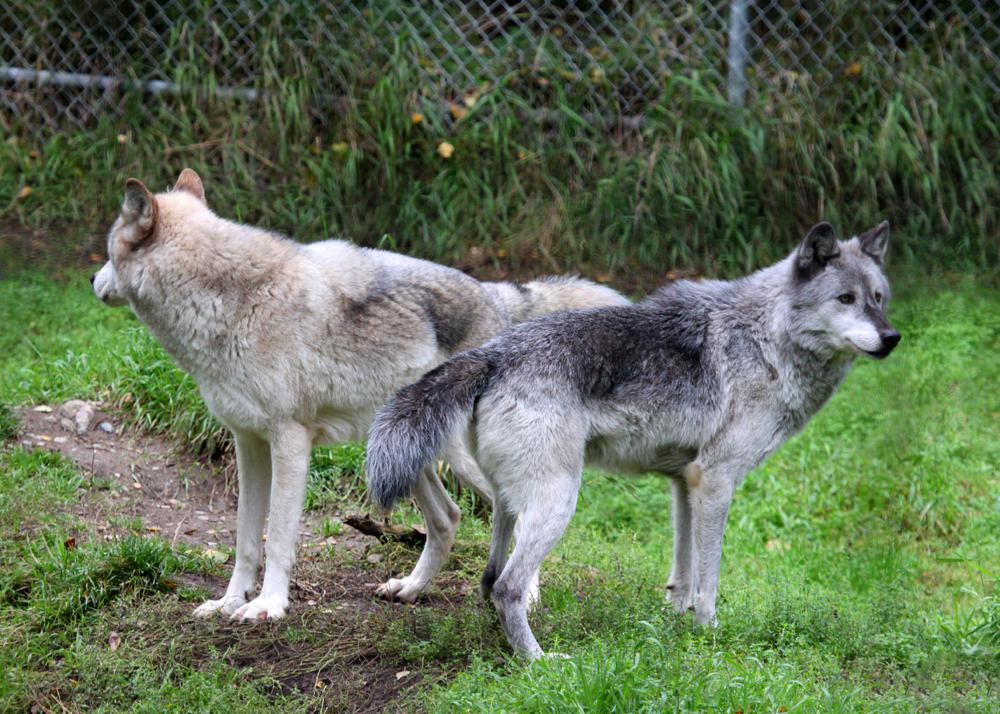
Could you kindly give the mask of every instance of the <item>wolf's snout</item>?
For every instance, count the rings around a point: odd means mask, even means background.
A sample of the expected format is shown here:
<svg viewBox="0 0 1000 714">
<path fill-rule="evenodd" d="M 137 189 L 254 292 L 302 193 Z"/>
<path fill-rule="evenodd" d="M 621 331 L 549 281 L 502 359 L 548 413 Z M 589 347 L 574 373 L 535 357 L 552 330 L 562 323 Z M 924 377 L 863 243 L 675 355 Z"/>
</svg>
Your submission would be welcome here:
<svg viewBox="0 0 1000 714">
<path fill-rule="evenodd" d="M 92 285 L 94 285 L 97 275 L 96 271 L 95 273 L 91 274 L 90 279 L 91 286 Z"/>
<path fill-rule="evenodd" d="M 890 330 L 884 332 L 880 332 L 879 336 L 881 341 L 882 347 L 876 351 L 868 352 L 869 355 L 877 359 L 881 359 L 887 357 L 901 340 L 901 336 L 899 332 L 890 328 Z"/>
</svg>

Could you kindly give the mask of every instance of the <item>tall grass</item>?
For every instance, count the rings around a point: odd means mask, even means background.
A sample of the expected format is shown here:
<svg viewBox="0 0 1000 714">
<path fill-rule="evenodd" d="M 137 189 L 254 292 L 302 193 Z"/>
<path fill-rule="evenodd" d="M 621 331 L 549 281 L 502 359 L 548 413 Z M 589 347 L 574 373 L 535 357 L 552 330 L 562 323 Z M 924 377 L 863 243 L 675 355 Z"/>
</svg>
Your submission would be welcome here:
<svg viewBox="0 0 1000 714">
<path fill-rule="evenodd" d="M 930 262 L 982 267 L 1000 264 L 997 216 L 1000 192 L 996 163 L 1000 124 L 985 78 L 990 67 L 958 47 L 925 52 L 915 48 L 893 68 L 874 62 L 820 90 L 805 81 L 770 84 L 763 77 L 748 107 L 738 110 L 725 101 L 717 74 L 686 71 L 663 79 L 663 96 L 649 106 L 638 128 L 628 128 L 586 101 L 571 84 L 512 71 L 502 83 L 481 86 L 464 115 L 442 100 L 397 44 L 391 61 L 376 66 L 344 50 L 322 71 L 275 41 L 261 41 L 259 85 L 264 97 L 256 104 L 203 98 L 217 80 L 198 74 L 196 60 L 182 61 L 173 71 L 192 91 L 170 99 L 133 96 L 123 119 L 102 121 L 92 135 L 58 134 L 39 144 L 17 136 L 0 145 L 1 218 L 50 233 L 41 244 L 9 239 L 0 259 L 37 262 L 68 251 L 101 254 L 101 235 L 114 216 L 125 177 L 139 175 L 154 189 L 167 188 L 183 166 L 195 167 L 206 181 L 209 202 L 229 218 L 268 225 L 308 241 L 336 234 L 370 245 L 383 245 L 433 259 L 531 270 L 601 272 L 640 268 L 660 274 L 673 267 L 738 274 L 784 253 L 812 221 L 831 218 L 842 231 L 857 231 L 886 216 L 894 223 L 894 255 Z M 544 98 L 525 85 L 546 79 Z M 442 141 L 454 148 L 446 158 Z"/>
</svg>

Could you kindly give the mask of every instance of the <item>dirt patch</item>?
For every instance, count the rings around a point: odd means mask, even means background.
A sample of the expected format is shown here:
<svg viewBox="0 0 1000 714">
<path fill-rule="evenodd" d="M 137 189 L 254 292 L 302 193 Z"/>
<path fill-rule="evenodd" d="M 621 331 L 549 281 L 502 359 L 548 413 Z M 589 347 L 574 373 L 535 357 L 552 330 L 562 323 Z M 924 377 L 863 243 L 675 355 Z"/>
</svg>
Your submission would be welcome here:
<svg viewBox="0 0 1000 714">
<path fill-rule="evenodd" d="M 299 692 L 310 697 L 310 708 L 354 712 L 375 712 L 393 708 L 409 690 L 440 679 L 446 673 L 415 667 L 379 645 L 378 637 L 407 606 L 375 600 L 374 589 L 392 573 L 380 552 L 367 552 L 377 541 L 346 528 L 334 538 L 321 535 L 324 519 L 343 515 L 329 509 L 304 515 L 288 617 L 277 623 L 234 624 L 222 618 L 196 621 L 189 615 L 195 603 L 173 600 L 153 619 L 148 612 L 125 606 L 110 626 L 124 643 L 142 641 L 142 648 L 173 647 L 162 655 L 197 663 L 211 652 L 222 652 L 231 666 L 248 669 L 264 691 L 276 696 Z M 171 542 L 206 548 L 235 545 L 237 503 L 234 468 L 230 461 L 213 462 L 182 452 L 174 443 L 159 436 L 122 429 L 122 418 L 102 404 L 75 400 L 67 404 L 43 405 L 18 409 L 20 432 L 17 442 L 26 447 L 60 452 L 92 478 L 70 510 L 108 539 L 136 530 L 130 519 L 141 518 L 142 530 Z M 441 579 L 418 607 L 448 611 L 468 604 L 469 584 Z M 177 585 L 222 592 L 231 561 L 225 567 L 225 577 L 197 574 L 180 575 Z M 411 566 L 418 556 L 415 548 L 405 564 Z"/>
<path fill-rule="evenodd" d="M 99 267 L 104 261 L 103 255 L 106 238 L 106 230 L 97 225 L 82 228 L 75 224 L 54 227 L 50 225 L 43 229 L 31 228 L 16 220 L 0 220 L 0 278 L 5 277 L 5 268 L 11 273 L 22 269 L 53 271 L 60 271 L 65 268 L 72 269 L 85 266 Z"/>
<path fill-rule="evenodd" d="M 72 400 L 62 405 L 41 405 L 17 410 L 21 427 L 18 442 L 27 447 L 57 451 L 75 462 L 82 472 L 93 477 L 89 497 L 80 499 L 74 510 L 78 516 L 113 534 L 130 518 L 140 517 L 145 531 L 159 535 L 170 542 L 210 547 L 235 544 L 237 501 L 234 464 L 229 460 L 215 462 L 190 456 L 164 437 L 123 429 L 121 417 L 97 403 Z M 365 547 L 370 541 L 350 530 L 332 539 L 323 539 L 319 530 L 323 520 L 335 514 L 325 510 L 322 514 L 306 513 L 301 523 L 301 548 L 315 547 L 317 538 L 352 549 Z M 90 410 L 90 418 L 81 418 L 81 412 Z"/>
</svg>

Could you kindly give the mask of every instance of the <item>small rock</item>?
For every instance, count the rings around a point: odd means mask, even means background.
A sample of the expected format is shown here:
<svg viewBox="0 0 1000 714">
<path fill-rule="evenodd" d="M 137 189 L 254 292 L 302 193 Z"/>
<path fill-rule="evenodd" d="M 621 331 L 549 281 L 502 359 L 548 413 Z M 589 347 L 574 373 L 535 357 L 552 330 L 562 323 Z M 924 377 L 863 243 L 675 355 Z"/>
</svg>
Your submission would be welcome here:
<svg viewBox="0 0 1000 714">
<path fill-rule="evenodd" d="M 89 431 L 94 417 L 94 409 L 91 405 L 84 403 L 76 413 L 74 420 L 77 434 L 82 435 Z"/>
<path fill-rule="evenodd" d="M 66 417 L 62 417 L 59 421 L 62 428 L 67 431 L 75 431 L 76 427 L 74 421 Z"/>
<path fill-rule="evenodd" d="M 33 411 L 43 413 L 50 413 L 53 411 L 51 406 L 45 405 L 38 405 L 33 408 Z"/>
<path fill-rule="evenodd" d="M 53 438 L 53 442 L 57 444 L 63 444 L 67 442 L 67 438 L 63 436 L 57 436 Z"/>
<path fill-rule="evenodd" d="M 376 553 L 372 553 L 367 555 L 367 561 L 371 563 L 380 563 L 383 557 L 382 554 Z"/>
<path fill-rule="evenodd" d="M 103 431 L 107 433 L 112 434 L 116 433 L 115 427 L 111 423 L 107 421 L 103 421 L 99 424 L 99 428 Z"/>
<path fill-rule="evenodd" d="M 62 415 L 71 419 L 75 418 L 76 413 L 82 408 L 87 405 L 85 401 L 77 399 L 70 399 L 58 407 L 58 412 Z"/>
</svg>

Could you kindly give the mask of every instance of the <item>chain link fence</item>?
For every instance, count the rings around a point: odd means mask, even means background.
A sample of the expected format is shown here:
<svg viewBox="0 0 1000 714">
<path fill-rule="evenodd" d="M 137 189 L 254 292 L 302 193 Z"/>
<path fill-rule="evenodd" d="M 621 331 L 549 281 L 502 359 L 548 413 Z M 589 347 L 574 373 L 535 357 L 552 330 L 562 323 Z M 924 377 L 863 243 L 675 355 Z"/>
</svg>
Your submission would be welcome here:
<svg viewBox="0 0 1000 714">
<path fill-rule="evenodd" d="M 985 2 L 825 2 L 753 1 L 710 2 L 595 0 L 545 0 L 383 1 L 345 0 L 9 0 L 0 6 L 0 105 L 4 130 L 42 137 L 64 128 L 88 129 L 101 119 L 114 121 L 128 109 L 188 96 L 216 102 L 255 102 L 267 97 L 300 98 L 319 122 L 331 100 L 358 86 L 347 79 L 366 72 L 372 81 L 403 66 L 419 75 L 425 95 L 456 104 L 495 87 L 520 94 L 530 106 L 541 107 L 558 97 L 615 117 L 638 117 L 660 97 L 669 78 L 699 73 L 710 78 L 731 101 L 741 102 L 746 94 L 778 93 L 797 88 L 828 92 L 870 70 L 890 78 L 909 53 L 948 54 L 974 60 L 991 92 L 1000 92 L 1000 2 Z"/>
</svg>

